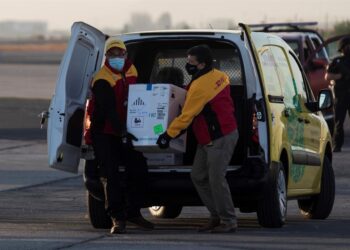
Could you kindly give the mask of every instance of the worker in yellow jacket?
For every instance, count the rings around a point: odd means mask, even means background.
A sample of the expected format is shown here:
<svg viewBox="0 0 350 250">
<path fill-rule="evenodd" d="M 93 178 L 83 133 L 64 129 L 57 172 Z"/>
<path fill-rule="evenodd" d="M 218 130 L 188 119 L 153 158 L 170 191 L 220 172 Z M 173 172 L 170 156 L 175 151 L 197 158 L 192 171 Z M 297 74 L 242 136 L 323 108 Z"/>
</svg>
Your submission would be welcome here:
<svg viewBox="0 0 350 250">
<path fill-rule="evenodd" d="M 188 50 L 188 62 L 186 65 L 187 72 L 192 76 L 192 80 L 188 87 L 186 98 L 181 114 L 173 120 L 166 132 L 160 135 L 157 142 L 160 148 L 167 148 L 171 139 L 176 137 L 192 123 L 192 128 L 198 143 L 197 149 L 191 174 L 192 180 L 203 202 L 210 212 L 210 219 L 208 223 L 198 230 L 201 231 L 209 231 L 216 233 L 235 232 L 237 227 L 237 220 L 229 187 L 225 177 L 228 166 L 238 139 L 237 124 L 234 112 L 234 105 L 230 93 L 230 85 L 228 76 L 225 73 L 213 68 L 213 58 L 212 53 L 209 47 L 205 45 L 198 45 Z"/>
</svg>

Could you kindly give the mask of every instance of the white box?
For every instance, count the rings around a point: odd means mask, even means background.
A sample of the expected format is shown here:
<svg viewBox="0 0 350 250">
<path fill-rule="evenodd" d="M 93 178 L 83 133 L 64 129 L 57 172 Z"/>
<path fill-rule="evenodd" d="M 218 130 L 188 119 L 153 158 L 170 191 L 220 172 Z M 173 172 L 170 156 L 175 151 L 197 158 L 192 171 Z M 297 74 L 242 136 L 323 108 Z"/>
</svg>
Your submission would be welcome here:
<svg viewBox="0 0 350 250">
<path fill-rule="evenodd" d="M 183 154 L 181 153 L 144 153 L 144 155 L 147 159 L 147 162 L 148 166 L 157 166 L 176 165 L 182 165 L 183 163 Z"/>
<path fill-rule="evenodd" d="M 186 152 L 186 133 L 175 139 L 171 140 L 169 148 L 165 150 L 160 149 L 156 143 L 157 140 L 160 134 L 164 133 L 169 125 L 181 112 L 183 104 L 185 100 L 186 90 L 171 84 L 134 84 L 129 86 L 129 90 L 127 116 L 127 130 L 138 138 L 138 141 L 133 142 L 136 149 L 143 152 Z"/>
</svg>

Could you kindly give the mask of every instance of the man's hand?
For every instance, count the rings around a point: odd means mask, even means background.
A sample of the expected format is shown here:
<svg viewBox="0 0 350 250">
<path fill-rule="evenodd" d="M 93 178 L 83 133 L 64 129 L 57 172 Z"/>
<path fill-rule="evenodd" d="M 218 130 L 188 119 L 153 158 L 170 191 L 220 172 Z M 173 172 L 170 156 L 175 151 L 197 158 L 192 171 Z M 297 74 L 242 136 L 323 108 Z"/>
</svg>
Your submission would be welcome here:
<svg viewBox="0 0 350 250">
<path fill-rule="evenodd" d="M 126 132 L 126 133 L 122 135 L 121 139 L 122 139 L 123 146 L 127 148 L 134 148 L 132 140 L 133 141 L 138 141 L 138 139 L 132 134 L 128 132 Z"/>
<path fill-rule="evenodd" d="M 169 146 L 170 140 L 171 142 L 172 137 L 171 137 L 166 133 L 168 132 L 164 132 L 164 133 L 160 135 L 156 143 L 157 143 L 160 148 L 163 149 L 167 149 Z"/>
<path fill-rule="evenodd" d="M 338 79 L 342 78 L 342 74 L 326 73 L 325 78 L 325 80 L 330 80 L 328 81 L 336 80 L 340 80 Z"/>
</svg>

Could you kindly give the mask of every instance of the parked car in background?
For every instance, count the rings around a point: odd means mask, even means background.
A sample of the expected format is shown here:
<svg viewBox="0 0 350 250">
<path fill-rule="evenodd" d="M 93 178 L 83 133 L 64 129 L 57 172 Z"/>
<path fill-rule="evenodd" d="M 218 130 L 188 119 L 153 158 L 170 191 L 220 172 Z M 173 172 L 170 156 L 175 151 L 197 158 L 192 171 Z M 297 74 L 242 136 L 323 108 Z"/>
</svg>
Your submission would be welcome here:
<svg viewBox="0 0 350 250">
<path fill-rule="evenodd" d="M 255 31 L 268 32 L 279 36 L 288 43 L 298 57 L 303 67 L 313 92 L 314 96 L 318 96 L 319 91 L 327 88 L 332 89 L 331 82 L 325 79 L 326 69 L 330 61 L 328 53 L 324 44 L 324 38 L 314 29 L 306 28 L 310 26 L 316 26 L 318 22 L 299 22 L 295 23 L 291 22 L 292 23 L 276 23 L 256 24 L 248 25 Z M 334 109 L 332 106 L 331 108 L 322 112 L 332 135 L 334 131 Z"/>
<path fill-rule="evenodd" d="M 283 40 L 277 36 L 260 32 L 253 32 L 245 25 L 241 24 L 241 30 L 185 30 L 141 32 L 112 36 L 124 41 L 128 51 L 128 55 L 138 70 L 138 83 L 155 83 L 159 74 L 162 70 L 171 68 L 183 74 L 184 83 L 188 83 L 192 77 L 185 70 L 187 48 L 205 43 L 212 49 L 215 67 L 225 72 L 231 80 L 231 95 L 234 102 L 239 134 L 239 139 L 227 172 L 227 177 L 235 207 L 239 208 L 241 212 L 256 212 L 260 225 L 266 227 L 281 227 L 285 223 L 288 199 L 297 199 L 301 213 L 308 219 L 326 219 L 332 211 L 335 192 L 335 181 L 332 166 L 332 155 L 331 136 L 321 111 L 329 109 L 332 105 L 332 95 L 330 90 L 320 90 L 315 99 L 303 69 L 294 50 Z M 48 137 L 48 151 L 49 165 L 54 168 L 77 173 L 79 162 L 81 157 L 85 107 L 92 78 L 102 65 L 105 51 L 106 35 L 95 28 L 79 21 L 72 26 L 71 37 L 66 51 L 61 63 L 54 95 L 49 108 Z M 183 206 L 203 206 L 193 185 L 190 176 L 197 142 L 189 129 L 187 136 L 187 147 L 180 162 L 161 166 L 149 164 L 149 186 L 143 207 L 150 207 L 153 216 L 174 218 L 180 214 Z M 86 167 L 84 173 L 84 179 L 88 193 L 88 211 L 91 224 L 97 228 L 109 228 L 111 222 L 105 211 L 103 189 L 97 174 Z"/>
</svg>

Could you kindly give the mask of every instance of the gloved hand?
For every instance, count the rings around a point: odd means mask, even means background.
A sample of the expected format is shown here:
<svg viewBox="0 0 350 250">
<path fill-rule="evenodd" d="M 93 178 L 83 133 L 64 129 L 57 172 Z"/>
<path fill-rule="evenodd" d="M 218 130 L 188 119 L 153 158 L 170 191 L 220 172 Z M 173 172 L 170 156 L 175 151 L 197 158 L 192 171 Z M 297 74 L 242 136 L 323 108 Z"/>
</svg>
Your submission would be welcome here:
<svg viewBox="0 0 350 250">
<path fill-rule="evenodd" d="M 161 149 L 167 149 L 169 146 L 169 142 L 170 144 L 171 139 L 174 139 L 168 135 L 167 132 L 164 132 L 164 133 L 160 135 L 156 142 Z"/>
<path fill-rule="evenodd" d="M 123 146 L 127 148 L 134 148 L 132 140 L 133 141 L 138 141 L 138 139 L 132 134 L 128 132 L 125 132 L 122 136 L 122 138 L 121 136 Z"/>
</svg>

